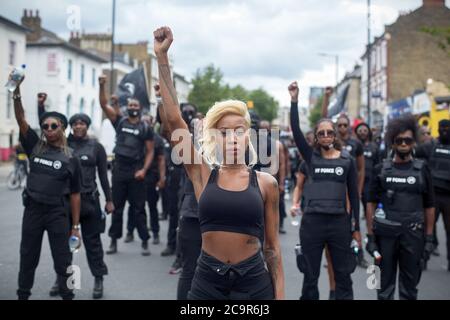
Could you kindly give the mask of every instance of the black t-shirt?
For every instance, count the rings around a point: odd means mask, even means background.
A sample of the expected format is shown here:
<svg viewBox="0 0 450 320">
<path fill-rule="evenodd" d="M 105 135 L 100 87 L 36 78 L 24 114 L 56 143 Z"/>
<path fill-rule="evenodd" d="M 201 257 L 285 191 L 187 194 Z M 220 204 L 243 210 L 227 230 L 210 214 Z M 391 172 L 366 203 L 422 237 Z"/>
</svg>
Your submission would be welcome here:
<svg viewBox="0 0 450 320">
<path fill-rule="evenodd" d="M 81 172 L 80 163 L 78 158 L 71 156 L 69 162 L 69 166 L 70 178 L 69 189 L 70 193 L 79 193 L 81 188 L 81 183 L 80 178 Z M 34 147 L 39 143 L 40 139 L 36 132 L 32 129 L 28 128 L 26 136 L 20 135 L 19 140 L 23 147 L 28 157 L 30 158 L 32 154 Z M 49 148 L 55 148 L 50 146 L 49 146 Z"/>
<path fill-rule="evenodd" d="M 364 150 L 363 146 L 361 142 L 355 139 L 351 138 L 347 139 L 349 140 L 342 140 L 343 144 L 343 149 L 347 150 L 350 154 L 352 157 L 356 158 L 363 155 L 364 154 Z"/>
<path fill-rule="evenodd" d="M 307 174 L 307 169 L 306 162 L 304 161 L 302 161 L 299 167 L 299 170 L 298 171 L 304 175 L 306 176 Z"/>
<path fill-rule="evenodd" d="M 159 162 L 158 158 L 161 156 L 164 156 L 164 142 L 160 135 L 156 133 L 154 133 L 154 153 L 153 160 L 150 167 L 148 171 L 148 174 L 159 174 Z"/>
<path fill-rule="evenodd" d="M 368 195 L 368 202 L 377 203 L 381 201 L 381 194 L 386 190 L 383 190 L 380 179 L 380 176 L 383 164 L 381 163 L 374 167 L 373 174 Z M 423 194 L 423 200 L 424 208 L 431 208 L 435 206 L 435 202 L 433 186 L 431 178 L 431 173 L 427 165 L 425 163 L 422 170 L 425 186 Z M 411 161 L 406 163 L 393 163 L 393 167 L 399 170 L 409 170 L 413 167 L 413 162 Z"/>
</svg>

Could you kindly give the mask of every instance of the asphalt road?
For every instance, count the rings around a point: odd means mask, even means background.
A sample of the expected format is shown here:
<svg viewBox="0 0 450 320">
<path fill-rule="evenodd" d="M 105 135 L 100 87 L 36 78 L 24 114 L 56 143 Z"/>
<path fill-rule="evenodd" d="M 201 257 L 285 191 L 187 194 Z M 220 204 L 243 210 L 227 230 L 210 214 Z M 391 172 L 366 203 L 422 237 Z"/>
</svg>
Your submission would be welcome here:
<svg viewBox="0 0 450 320">
<path fill-rule="evenodd" d="M 135 242 L 127 244 L 120 240 L 117 255 L 105 255 L 105 261 L 109 269 L 109 275 L 105 277 L 104 286 L 105 290 L 104 299 L 175 299 L 178 275 L 170 275 L 168 272 L 175 257 L 161 257 L 160 253 L 165 247 L 168 221 L 160 221 L 161 227 L 161 245 L 150 245 L 151 256 L 145 257 L 140 255 L 140 243 L 135 233 Z M 2 221 L 0 225 L 0 299 L 16 299 L 17 280 L 19 265 L 19 251 L 21 228 L 21 222 L 23 209 L 20 197 L 20 191 L 7 191 L 4 181 L 4 175 L 0 173 L 0 213 Z M 450 273 L 446 269 L 446 260 L 444 255 L 445 237 L 441 219 L 438 226 L 441 256 L 432 258 L 428 266 L 428 270 L 423 273 L 419 288 L 419 299 L 450 299 Z M 280 235 L 286 283 L 286 298 L 295 300 L 300 296 L 303 275 L 298 270 L 295 263 L 294 247 L 298 240 L 298 227 L 291 226 L 289 217 L 284 224 L 288 234 Z M 49 297 L 48 292 L 55 279 L 55 275 L 47 238 L 45 235 L 39 265 L 36 271 L 35 281 L 31 299 L 58 299 Z M 75 291 L 76 299 L 91 299 L 93 283 L 93 278 L 88 269 L 84 247 L 74 255 L 74 264 L 79 265 L 81 270 L 81 289 Z M 376 299 L 376 291 L 368 289 L 366 283 L 369 276 L 364 269 L 358 267 L 353 276 L 355 299 Z M 329 284 L 326 269 L 322 268 L 319 283 L 320 299 L 328 299 Z M 109 243 L 107 235 L 103 233 L 102 237 L 105 249 Z"/>
</svg>

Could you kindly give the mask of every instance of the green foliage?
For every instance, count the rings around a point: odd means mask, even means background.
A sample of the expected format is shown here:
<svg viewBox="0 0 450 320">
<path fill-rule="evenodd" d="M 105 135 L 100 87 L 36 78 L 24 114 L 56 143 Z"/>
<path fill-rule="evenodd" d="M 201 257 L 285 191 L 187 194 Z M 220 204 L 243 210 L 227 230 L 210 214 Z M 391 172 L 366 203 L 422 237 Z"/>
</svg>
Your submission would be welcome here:
<svg viewBox="0 0 450 320">
<path fill-rule="evenodd" d="M 195 77 L 192 81 L 193 87 L 188 97 L 189 101 L 197 106 L 202 113 L 206 113 L 211 106 L 216 102 L 228 99 L 236 99 L 246 102 L 250 100 L 254 102 L 254 110 L 262 119 L 270 121 L 276 118 L 279 104 L 269 93 L 262 88 L 254 90 L 248 90 L 239 84 L 233 87 L 223 82 L 223 73 L 212 65 L 209 65 L 204 68 L 197 70 Z"/>
</svg>

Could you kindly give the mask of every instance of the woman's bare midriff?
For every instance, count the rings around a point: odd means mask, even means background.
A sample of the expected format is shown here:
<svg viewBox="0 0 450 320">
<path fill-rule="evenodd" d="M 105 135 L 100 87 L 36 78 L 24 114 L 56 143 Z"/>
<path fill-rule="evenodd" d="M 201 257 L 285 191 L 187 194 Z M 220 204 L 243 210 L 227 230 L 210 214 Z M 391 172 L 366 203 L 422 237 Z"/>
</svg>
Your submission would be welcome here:
<svg viewBox="0 0 450 320">
<path fill-rule="evenodd" d="M 231 264 L 236 264 L 254 255 L 260 250 L 261 246 L 259 239 L 253 236 L 234 232 L 216 231 L 210 231 L 202 234 L 202 249 L 203 251 L 224 263 Z"/>
</svg>

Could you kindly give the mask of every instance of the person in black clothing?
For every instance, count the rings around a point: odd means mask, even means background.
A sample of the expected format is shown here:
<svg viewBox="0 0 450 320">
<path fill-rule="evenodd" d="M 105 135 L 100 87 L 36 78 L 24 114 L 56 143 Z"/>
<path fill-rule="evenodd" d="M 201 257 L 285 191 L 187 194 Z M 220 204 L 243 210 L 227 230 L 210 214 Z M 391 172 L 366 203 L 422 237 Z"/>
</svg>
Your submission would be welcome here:
<svg viewBox="0 0 450 320">
<path fill-rule="evenodd" d="M 58 276 L 58 283 L 60 292 L 63 299 L 74 299 L 73 288 L 68 287 L 68 279 L 70 275 L 66 272 L 71 264 L 71 253 L 69 249 L 68 240 L 71 235 L 81 238 L 79 231 L 80 203 L 80 164 L 77 158 L 72 155 L 72 151 L 67 145 L 64 131 L 67 126 L 67 120 L 65 116 L 56 112 L 45 112 L 40 119 L 40 124 L 42 131 L 41 137 L 30 127 L 26 120 L 21 101 L 20 88 L 20 83 L 13 94 L 15 116 L 20 129 L 20 141 L 30 160 L 30 171 L 27 182 L 27 186 L 22 195 L 25 208 L 22 224 L 22 237 L 20 247 L 20 265 L 17 295 L 20 300 L 27 300 L 31 294 L 36 269 L 39 261 L 44 231 L 47 231 L 55 269 Z M 70 227 L 69 211 L 72 215 L 72 231 Z"/>
<path fill-rule="evenodd" d="M 278 231 L 279 216 L 278 209 L 278 186 L 275 179 L 269 174 L 253 170 L 245 164 L 245 155 L 247 148 L 252 150 L 252 166 L 256 161 L 256 155 L 250 140 L 250 117 L 245 102 L 231 100 L 215 104 L 208 112 L 204 119 L 203 138 L 200 152 L 196 151 L 188 126 L 181 115 L 173 82 L 171 78 L 168 51 L 174 37 L 169 27 L 161 27 L 154 32 L 154 47 L 158 62 L 159 75 L 163 105 L 170 131 L 182 135 L 172 138 L 175 151 L 179 155 L 193 185 L 199 208 L 199 220 L 202 237 L 202 249 L 188 296 L 189 299 L 284 299 L 284 281 Z"/>
<path fill-rule="evenodd" d="M 164 140 L 156 133 L 154 133 L 154 155 L 152 163 L 146 175 L 145 181 L 147 194 L 146 198 L 148 205 L 150 216 L 150 229 L 153 234 L 153 244 L 160 244 L 159 233 L 160 228 L 157 204 L 159 197 L 159 193 L 163 191 L 166 185 L 166 163 L 164 149 Z M 133 207 L 129 206 L 127 229 L 128 231 L 125 240 L 126 243 L 134 241 L 134 230 L 136 227 L 136 223 L 134 219 L 136 215 L 132 213 Z M 150 126 L 151 124 L 145 117 L 144 119 Z"/>
<path fill-rule="evenodd" d="M 89 267 L 95 279 L 93 294 L 93 299 L 100 299 L 103 295 L 103 276 L 108 275 L 108 270 L 103 258 L 103 250 L 100 236 L 105 230 L 106 217 L 104 215 L 100 205 L 99 194 L 96 181 L 96 170 L 97 172 L 106 202 L 104 211 L 109 214 L 114 211 L 114 205 L 112 199 L 112 193 L 108 179 L 107 172 L 107 158 L 105 149 L 97 140 L 88 137 L 87 132 L 92 120 L 85 114 L 76 114 L 70 118 L 69 123 L 73 132 L 68 139 L 69 146 L 74 150 L 74 155 L 80 159 L 82 176 L 81 185 L 81 208 L 80 219 L 83 236 L 83 242 L 86 249 L 86 253 Z"/>
<path fill-rule="evenodd" d="M 43 92 L 41 92 L 37 94 L 38 100 L 38 105 L 37 103 L 38 111 L 38 118 L 40 119 L 43 114 L 44 114 L 46 110 L 45 109 L 45 102 L 47 98 L 47 94 Z"/>
<path fill-rule="evenodd" d="M 361 196 L 361 200 L 363 205 L 365 216 L 367 213 L 367 200 L 370 183 L 372 179 L 372 175 L 374 167 L 380 162 L 379 155 L 379 149 L 377 145 L 372 141 L 372 131 L 367 123 L 362 122 L 355 127 L 355 133 L 361 143 L 362 143 L 364 152 L 365 164 L 364 184 L 363 191 Z"/>
<path fill-rule="evenodd" d="M 357 265 L 352 256 L 351 245 L 352 237 L 361 243 L 359 228 L 359 196 L 357 184 L 357 173 L 354 159 L 346 152 L 340 150 L 339 142 L 336 138 L 336 131 L 331 119 L 322 119 L 316 125 L 314 130 L 315 136 L 314 148 L 309 146 L 299 126 L 298 103 L 298 97 L 299 91 L 297 82 L 293 82 L 288 89 L 291 96 L 291 126 L 295 142 L 305 162 L 307 174 L 304 189 L 304 211 L 300 231 L 300 239 L 302 251 L 297 260 L 300 271 L 304 273 L 304 279 L 301 299 L 310 300 L 319 300 L 318 281 L 320 273 L 320 265 L 324 246 L 328 247 L 333 265 L 336 284 L 335 299 L 353 299 L 353 293 L 351 275 Z M 347 211 L 347 193 L 350 201 L 351 215 Z"/>
<path fill-rule="evenodd" d="M 418 131 L 415 118 L 411 116 L 405 116 L 391 121 L 388 125 L 386 136 L 386 143 L 391 146 L 394 153 L 393 158 L 389 158 L 374 168 L 372 184 L 369 191 L 367 219 L 368 236 L 367 251 L 374 256 L 377 250 L 381 256 L 380 266 L 381 274 L 380 288 L 377 292 L 379 300 L 393 299 L 396 287 L 397 269 L 399 267 L 399 293 L 400 299 L 417 300 L 417 288 L 421 275 L 421 259 L 428 260 L 433 248 L 434 200 L 433 186 L 430 171 L 424 161 L 413 158 L 412 154 L 417 138 Z M 384 210 L 384 215 L 379 211 Z M 375 210 L 378 204 L 379 209 Z"/>
<path fill-rule="evenodd" d="M 107 117 L 113 125 L 116 131 L 116 145 L 114 149 L 115 157 L 112 173 L 112 184 L 113 200 L 115 209 L 112 219 L 112 223 L 108 233 L 111 238 L 111 244 L 107 254 L 113 254 L 117 252 L 117 239 L 122 238 L 123 226 L 123 210 L 127 199 L 133 208 L 134 217 L 139 235 L 142 241 L 142 255 L 149 256 L 148 241 L 150 237 L 147 226 L 145 208 L 146 191 L 145 188 L 145 177 L 153 159 L 154 146 L 152 129 L 141 119 L 141 107 L 139 101 L 134 99 L 129 99 L 127 108 L 128 116 L 126 117 L 121 115 L 112 107 L 108 105 L 105 91 L 106 77 L 103 75 L 99 77 L 100 91 L 99 96 L 100 104 Z"/>
<path fill-rule="evenodd" d="M 439 133 L 439 138 L 435 141 L 433 140 L 418 147 L 416 151 L 416 156 L 427 160 L 431 171 L 435 194 L 436 208 L 436 222 L 440 214 L 442 214 L 446 234 L 447 248 L 448 271 L 450 271 L 450 120 L 445 119 L 440 121 L 438 129 Z M 437 249 L 438 243 L 436 235 L 436 230 L 434 229 L 433 241 L 435 247 L 433 251 L 433 255 L 439 255 Z"/>
</svg>

